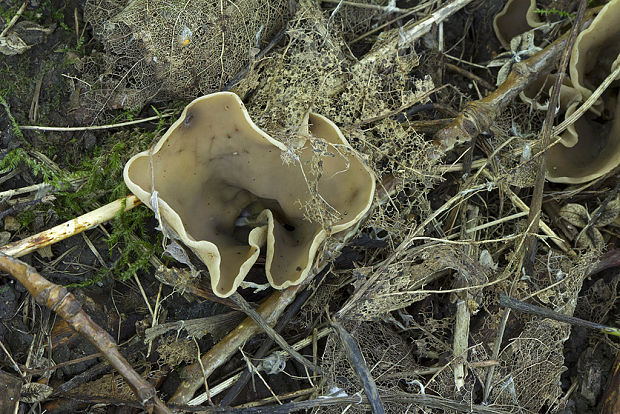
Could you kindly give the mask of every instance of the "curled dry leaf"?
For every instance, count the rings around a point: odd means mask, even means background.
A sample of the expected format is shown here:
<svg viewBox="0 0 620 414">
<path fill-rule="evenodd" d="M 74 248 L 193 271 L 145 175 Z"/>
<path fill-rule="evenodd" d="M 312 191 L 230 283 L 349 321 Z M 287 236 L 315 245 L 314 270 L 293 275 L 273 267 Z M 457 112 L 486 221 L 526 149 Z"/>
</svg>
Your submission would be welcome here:
<svg viewBox="0 0 620 414">
<path fill-rule="evenodd" d="M 584 205 L 574 203 L 570 203 L 562 207 L 558 214 L 571 225 L 580 230 L 586 228 L 586 230 L 581 237 L 576 240 L 577 246 L 585 248 L 591 248 L 602 249 L 605 244 L 604 238 L 598 228 L 606 226 L 614 222 L 620 213 L 620 198 L 618 197 L 603 206 L 598 207 L 591 215 Z M 603 211 L 598 212 L 602 207 Z M 591 222 L 594 218 L 596 222 Z"/>
</svg>

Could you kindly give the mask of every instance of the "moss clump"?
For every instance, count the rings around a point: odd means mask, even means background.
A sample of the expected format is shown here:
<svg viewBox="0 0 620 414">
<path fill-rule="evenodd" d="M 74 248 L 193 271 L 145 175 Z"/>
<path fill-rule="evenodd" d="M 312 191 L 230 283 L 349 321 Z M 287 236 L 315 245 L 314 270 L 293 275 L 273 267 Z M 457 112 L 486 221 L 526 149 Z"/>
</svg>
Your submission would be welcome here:
<svg viewBox="0 0 620 414">
<path fill-rule="evenodd" d="M 79 174 L 87 178 L 77 191 L 62 193 L 58 198 L 57 211 L 60 217 L 68 219 L 84 213 L 102 204 L 127 196 L 129 192 L 124 183 L 122 174 L 125 163 L 131 155 L 148 147 L 159 130 L 159 128 L 154 132 L 144 133 L 137 131 L 116 133 L 108 147 L 98 148 L 92 158 L 86 159 L 82 162 Z M 162 254 L 161 239 L 159 235 L 151 231 L 155 224 L 151 210 L 141 207 L 121 213 L 111 222 L 112 228 L 108 242 L 111 252 L 117 248 L 121 253 L 111 268 L 102 269 L 93 278 L 79 285 L 83 286 L 98 282 L 110 276 L 125 280 L 141 270 L 147 270 L 149 266 L 149 257 L 153 254 Z"/>
</svg>

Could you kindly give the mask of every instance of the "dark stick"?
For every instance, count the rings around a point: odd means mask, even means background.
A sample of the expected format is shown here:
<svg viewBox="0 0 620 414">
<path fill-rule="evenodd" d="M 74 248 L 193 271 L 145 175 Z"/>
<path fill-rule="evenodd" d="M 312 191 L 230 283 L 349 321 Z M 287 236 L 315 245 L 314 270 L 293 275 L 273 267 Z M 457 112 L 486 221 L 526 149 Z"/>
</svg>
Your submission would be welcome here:
<svg viewBox="0 0 620 414">
<path fill-rule="evenodd" d="M 274 327 L 275 332 L 279 332 L 289 323 L 320 284 L 329 272 L 327 267 L 320 272 L 314 280 L 312 285 L 307 286 L 305 290 L 298 295 L 293 303 L 289 306 L 284 314 L 278 321 Z M 230 406 L 236 397 L 251 378 L 252 374 L 249 370 L 244 372 L 242 376 L 237 381 L 229 390 L 220 403 L 221 406 Z M 260 362 L 259 360 L 267 355 L 267 354 L 275 342 L 270 338 L 266 338 L 263 342 L 258 350 L 255 354 L 252 363 L 256 365 Z"/>
<path fill-rule="evenodd" d="M 332 326 L 337 333 L 342 343 L 350 363 L 363 386 L 369 404 L 372 410 L 373 414 L 385 414 L 385 410 L 374 379 L 367 365 L 357 342 L 344 328 L 340 323 L 333 321 Z"/>
<path fill-rule="evenodd" d="M 618 336 L 620 336 L 620 331 L 619 329 L 603 325 L 571 316 L 566 315 L 538 306 L 526 303 L 502 294 L 500 294 L 500 305 L 507 308 L 526 313 L 534 314 L 543 317 L 566 323 L 591 329 L 595 329 L 607 334 Z"/>
</svg>

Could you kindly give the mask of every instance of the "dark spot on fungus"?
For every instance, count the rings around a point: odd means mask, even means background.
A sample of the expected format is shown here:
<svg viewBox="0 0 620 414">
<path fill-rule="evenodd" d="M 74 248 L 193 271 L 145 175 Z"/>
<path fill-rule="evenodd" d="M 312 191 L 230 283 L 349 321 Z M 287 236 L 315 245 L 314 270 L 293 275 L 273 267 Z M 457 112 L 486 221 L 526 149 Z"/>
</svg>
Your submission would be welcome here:
<svg viewBox="0 0 620 414">
<path fill-rule="evenodd" d="M 300 271 L 303 269 L 299 266 L 297 266 L 296 269 L 296 271 Z"/>
<path fill-rule="evenodd" d="M 191 126 L 194 116 L 192 112 L 190 111 L 188 111 L 185 118 L 183 123 L 185 127 L 189 128 Z"/>
</svg>

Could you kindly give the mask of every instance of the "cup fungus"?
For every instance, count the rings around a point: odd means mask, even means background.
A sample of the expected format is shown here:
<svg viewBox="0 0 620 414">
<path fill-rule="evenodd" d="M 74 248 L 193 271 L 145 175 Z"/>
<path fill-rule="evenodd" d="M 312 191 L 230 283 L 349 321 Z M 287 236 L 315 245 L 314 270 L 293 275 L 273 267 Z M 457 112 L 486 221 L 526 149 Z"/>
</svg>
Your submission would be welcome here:
<svg viewBox="0 0 620 414">
<path fill-rule="evenodd" d="M 617 84 L 612 83 L 610 87 L 585 114 L 562 133 L 560 142 L 548 149 L 546 164 L 548 181 L 570 183 L 583 183 L 599 177 L 620 165 L 620 90 Z M 589 98 L 606 77 L 620 65 L 620 0 L 613 0 L 604 6 L 588 28 L 579 34 L 572 51 L 569 67 L 570 78 L 565 77 L 560 92 L 560 110 L 566 119 L 573 114 L 579 105 Z M 523 32 L 537 25 L 531 20 L 535 4 L 534 0 L 511 0 L 493 22 L 498 39 L 504 44 L 509 37 L 521 34 L 514 27 Z M 557 74 L 541 75 L 520 94 L 521 99 L 531 105 L 534 109 L 547 110 L 548 99 Z M 515 21 L 522 22 L 518 25 L 511 24 L 508 15 L 512 16 Z"/>
<path fill-rule="evenodd" d="M 369 209 L 374 195 L 375 183 L 374 174 L 355 153 L 335 124 L 320 115 L 309 114 L 308 125 L 299 132 L 296 148 L 292 149 L 266 134 L 253 123 L 240 99 L 234 93 L 220 92 L 196 99 L 186 107 L 181 116 L 152 148 L 132 157 L 125 166 L 124 179 L 130 190 L 161 217 L 160 221 L 201 258 L 208 268 L 213 292 L 224 298 L 235 292 L 259 256 L 261 247 L 266 244 L 265 271 L 270 284 L 278 290 L 300 283 L 308 276 L 315 256 L 322 242 L 331 234 L 343 231 L 358 222 Z M 307 208 L 318 204 L 331 218 L 328 224 L 308 217 Z"/>
<path fill-rule="evenodd" d="M 550 181 L 568 183 L 583 183 L 599 177 L 616 168 L 620 163 L 620 89 L 615 81 L 588 111 L 570 127 L 562 136 L 564 145 L 556 145 L 549 149 L 547 159 L 547 177 Z M 569 66 L 570 80 L 574 89 L 580 96 L 580 102 L 585 101 L 602 82 L 611 73 L 620 65 L 620 0 L 613 0 L 603 7 L 590 26 L 579 34 L 572 52 Z M 573 104 L 566 109 L 566 117 L 573 113 L 578 104 Z M 567 139 L 573 133 L 574 145 Z"/>
<path fill-rule="evenodd" d="M 535 12 L 536 8 L 536 0 L 509 0 L 502 11 L 494 17 L 493 25 L 496 36 L 502 45 L 508 50 L 510 46 L 510 41 L 513 37 L 540 26 L 543 24 Z"/>
</svg>

